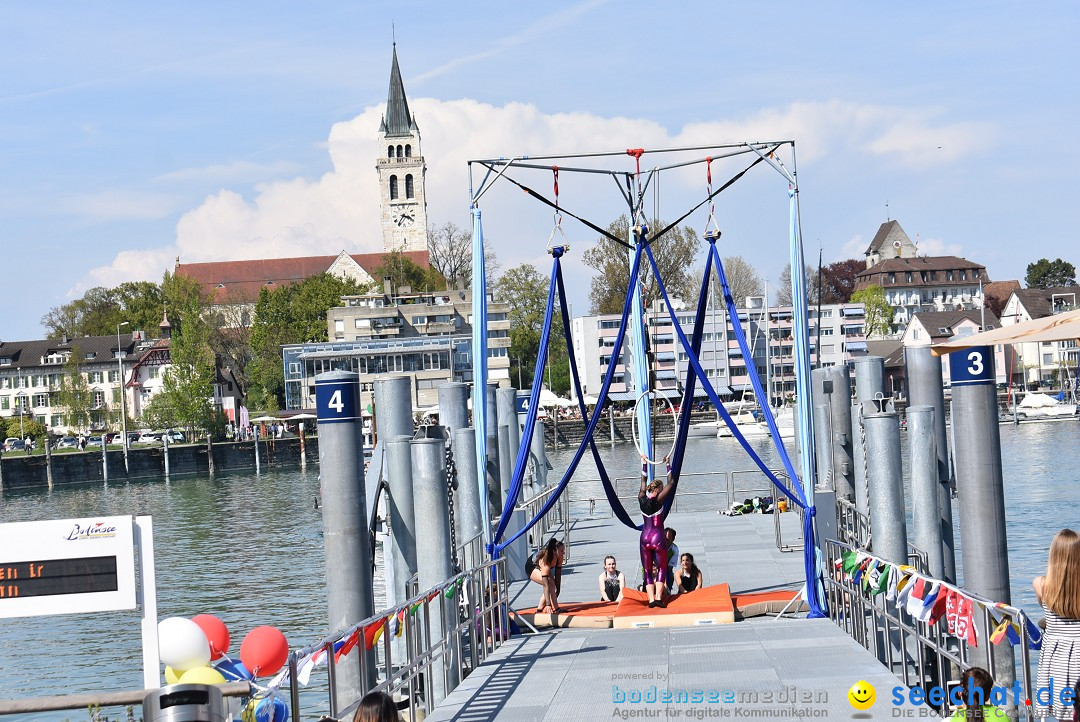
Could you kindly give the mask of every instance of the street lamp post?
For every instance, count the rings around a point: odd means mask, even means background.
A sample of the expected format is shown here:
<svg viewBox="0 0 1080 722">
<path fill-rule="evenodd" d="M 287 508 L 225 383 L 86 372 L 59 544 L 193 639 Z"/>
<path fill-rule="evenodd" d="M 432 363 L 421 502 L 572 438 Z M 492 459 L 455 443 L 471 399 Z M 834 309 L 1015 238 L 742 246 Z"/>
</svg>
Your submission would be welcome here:
<svg viewBox="0 0 1080 722">
<path fill-rule="evenodd" d="M 126 422 L 126 404 L 124 388 L 124 382 L 123 359 L 124 355 L 120 340 L 120 329 L 125 326 L 129 326 L 128 320 L 117 324 L 117 335 L 118 349 L 117 353 L 119 376 L 120 407 L 122 424 L 123 451 L 125 468 L 125 472 L 129 473 L 128 459 L 129 445 Z"/>
</svg>

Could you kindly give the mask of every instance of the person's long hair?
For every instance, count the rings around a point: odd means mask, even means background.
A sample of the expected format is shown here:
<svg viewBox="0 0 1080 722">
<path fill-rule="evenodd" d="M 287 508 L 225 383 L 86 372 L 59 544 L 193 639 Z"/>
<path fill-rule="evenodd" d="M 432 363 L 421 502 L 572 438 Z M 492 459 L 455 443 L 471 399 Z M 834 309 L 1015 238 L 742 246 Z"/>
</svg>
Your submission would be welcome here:
<svg viewBox="0 0 1080 722">
<path fill-rule="evenodd" d="M 558 557 L 558 550 L 560 543 L 557 538 L 552 537 L 540 551 L 537 556 L 537 561 L 543 563 L 549 567 L 554 565 Z"/>
<path fill-rule="evenodd" d="M 384 692 L 375 691 L 369 693 L 362 698 L 351 722 L 399 722 L 400 718 L 395 704 L 392 698 Z"/>
<path fill-rule="evenodd" d="M 1056 534 L 1050 546 L 1047 571 L 1043 586 L 1042 601 L 1048 609 L 1060 616 L 1070 619 L 1080 619 L 1080 535 L 1070 529 L 1063 529 Z"/>
<path fill-rule="evenodd" d="M 684 558 L 688 559 L 690 563 L 690 567 L 689 571 L 692 577 L 696 577 L 700 571 L 694 562 L 694 558 L 692 554 L 687 552 L 682 554 L 680 558 L 680 565 L 683 557 Z"/>
<path fill-rule="evenodd" d="M 965 714 L 965 719 L 984 719 L 983 706 L 991 704 L 992 689 L 994 682 L 988 671 L 980 667 L 973 666 L 964 671 L 960 677 L 962 692 L 961 697 L 966 705 Z M 975 693 L 975 690 L 981 690 L 981 695 Z"/>
</svg>

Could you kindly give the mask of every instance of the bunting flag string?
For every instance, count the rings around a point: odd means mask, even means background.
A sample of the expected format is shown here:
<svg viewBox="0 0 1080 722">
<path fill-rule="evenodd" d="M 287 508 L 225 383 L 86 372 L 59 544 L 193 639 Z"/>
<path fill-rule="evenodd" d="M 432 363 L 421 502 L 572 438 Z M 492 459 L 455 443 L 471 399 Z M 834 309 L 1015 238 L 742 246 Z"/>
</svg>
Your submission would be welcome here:
<svg viewBox="0 0 1080 722">
<path fill-rule="evenodd" d="M 946 582 L 920 574 L 913 566 L 893 564 L 859 549 L 849 549 L 834 561 L 834 568 L 843 575 L 844 579 L 871 596 L 885 595 L 885 599 L 920 621 L 932 627 L 944 618 L 948 633 L 973 646 L 978 646 L 979 634 L 976 615 L 984 610 L 992 617 L 994 626 L 989 638 L 990 643 L 998 644 L 1007 639 L 1011 645 L 1018 645 L 1026 634 L 1030 649 L 1041 648 L 1042 632 L 1022 609 L 999 602 L 984 600 Z"/>
</svg>

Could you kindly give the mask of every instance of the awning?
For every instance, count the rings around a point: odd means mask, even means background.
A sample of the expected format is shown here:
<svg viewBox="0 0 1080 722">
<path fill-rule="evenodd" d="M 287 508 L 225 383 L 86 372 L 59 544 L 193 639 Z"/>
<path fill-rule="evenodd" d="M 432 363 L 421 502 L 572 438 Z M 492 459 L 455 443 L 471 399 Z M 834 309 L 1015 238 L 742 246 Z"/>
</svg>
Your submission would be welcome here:
<svg viewBox="0 0 1080 722">
<path fill-rule="evenodd" d="M 677 378 L 676 372 L 673 370 L 658 370 L 656 373 L 656 378 L 664 380 L 673 380 Z"/>
<path fill-rule="evenodd" d="M 674 352 L 668 351 L 658 352 L 656 356 L 657 361 L 664 362 L 671 362 L 675 361 L 676 357 Z"/>
<path fill-rule="evenodd" d="M 1050 316 L 1005 326 L 937 344 L 931 347 L 934 355 L 943 355 L 959 350 L 976 346 L 1040 342 L 1080 340 L 1080 309 Z"/>
<path fill-rule="evenodd" d="M 842 309 L 842 315 L 847 316 L 864 316 L 865 312 L 864 308 L 860 307 L 846 307 Z"/>
<path fill-rule="evenodd" d="M 671 335 L 658 335 L 653 338 L 654 344 L 670 344 L 674 342 L 674 337 Z"/>
<path fill-rule="evenodd" d="M 853 342 L 855 341 L 846 343 L 846 351 L 867 351 L 867 344 L 864 342 Z"/>
<path fill-rule="evenodd" d="M 735 357 L 742 357 L 743 355 L 742 350 L 738 348 L 732 348 L 728 350 L 728 355 Z"/>
</svg>

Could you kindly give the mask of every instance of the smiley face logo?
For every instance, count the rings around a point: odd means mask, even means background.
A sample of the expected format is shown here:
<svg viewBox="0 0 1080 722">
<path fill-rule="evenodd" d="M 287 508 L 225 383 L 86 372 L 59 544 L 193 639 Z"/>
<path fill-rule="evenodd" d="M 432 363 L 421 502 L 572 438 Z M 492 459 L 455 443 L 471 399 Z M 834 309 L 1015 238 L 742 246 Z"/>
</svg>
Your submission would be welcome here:
<svg viewBox="0 0 1080 722">
<path fill-rule="evenodd" d="M 853 708 L 860 710 L 866 710 L 873 706 L 876 699 L 876 689 L 866 681 L 860 680 L 851 687 L 848 692 L 848 699 Z"/>
</svg>

